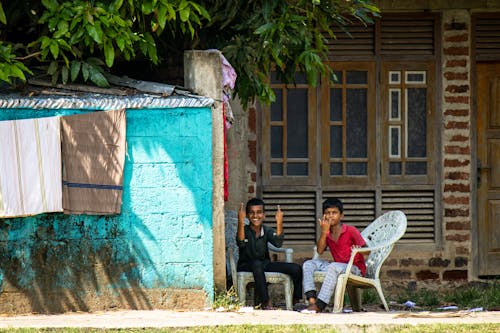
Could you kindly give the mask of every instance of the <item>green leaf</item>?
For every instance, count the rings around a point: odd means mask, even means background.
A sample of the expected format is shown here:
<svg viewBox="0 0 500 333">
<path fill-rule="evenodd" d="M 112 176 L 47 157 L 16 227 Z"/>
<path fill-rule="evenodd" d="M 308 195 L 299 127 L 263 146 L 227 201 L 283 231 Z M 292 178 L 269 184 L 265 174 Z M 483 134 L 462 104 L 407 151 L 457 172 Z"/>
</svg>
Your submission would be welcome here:
<svg viewBox="0 0 500 333">
<path fill-rule="evenodd" d="M 6 16 L 1 3 L 0 4 L 0 23 L 6 24 L 7 22 Z"/>
<path fill-rule="evenodd" d="M 79 73 L 81 68 L 81 62 L 79 61 L 72 61 L 71 66 L 71 81 L 75 81 L 78 76 Z"/>
<path fill-rule="evenodd" d="M 145 14 L 151 14 L 153 12 L 154 8 L 154 6 L 152 2 L 148 1 L 144 1 L 141 6 L 141 11 Z"/>
<path fill-rule="evenodd" d="M 82 68 L 82 72 L 83 78 L 85 82 L 88 80 L 90 73 L 90 69 L 91 67 L 88 63 L 84 62 L 83 61 Z"/>
<path fill-rule="evenodd" d="M 90 72 L 90 80 L 98 86 L 101 87 L 109 87 L 109 83 L 108 82 L 102 73 L 93 67 L 91 67 Z"/>
<path fill-rule="evenodd" d="M 160 5 L 158 9 L 157 15 L 157 19 L 160 26 L 163 30 L 165 27 L 165 26 L 167 19 L 167 7 L 164 5 Z"/>
<path fill-rule="evenodd" d="M 58 8 L 59 4 L 58 4 L 57 0 L 41 0 L 42 4 L 48 9 L 52 11 L 56 11 Z"/>
<path fill-rule="evenodd" d="M 121 7 L 123 3 L 123 0 L 116 0 L 109 6 L 111 7 L 109 7 L 111 11 L 118 11 Z"/>
<path fill-rule="evenodd" d="M 101 44 L 102 42 L 101 37 L 96 28 L 94 25 L 86 25 L 85 27 L 87 32 L 89 35 L 96 43 Z"/>
<path fill-rule="evenodd" d="M 106 65 L 110 68 L 112 67 L 114 60 L 115 56 L 114 47 L 111 40 L 109 39 L 107 39 L 104 43 L 104 50 Z"/>
<path fill-rule="evenodd" d="M 26 79 L 24 74 L 22 70 L 20 69 L 15 65 L 14 64 L 11 68 L 12 76 L 18 77 L 19 78 L 24 81 L 26 81 Z"/>
<path fill-rule="evenodd" d="M 51 80 L 52 85 L 56 85 L 58 80 L 59 75 L 59 71 L 57 71 L 52 75 Z"/>
<path fill-rule="evenodd" d="M 188 5 L 188 2 L 184 0 L 181 0 L 180 4 L 179 5 L 179 16 L 182 22 L 187 22 L 189 18 L 190 13 L 190 9 Z"/>
<path fill-rule="evenodd" d="M 87 60 L 88 64 L 89 64 L 93 66 L 102 66 L 104 65 L 104 61 L 103 63 L 102 59 L 95 57 L 89 57 Z"/>
<path fill-rule="evenodd" d="M 52 61 L 49 65 L 47 72 L 48 74 L 53 75 L 55 72 L 56 74 L 57 68 L 58 70 L 58 65 L 57 61 Z"/>
<path fill-rule="evenodd" d="M 59 38 L 63 37 L 67 32 L 68 34 L 68 23 L 64 21 L 62 21 L 57 24 L 57 29 L 53 36 L 53 38 Z"/>
<path fill-rule="evenodd" d="M 67 67 L 65 65 L 63 68 L 62 66 L 61 73 L 62 83 L 65 84 L 68 82 L 69 71 Z"/>
<path fill-rule="evenodd" d="M 58 41 L 53 40 L 50 45 L 50 51 L 54 59 L 57 59 L 59 54 L 59 46 L 57 42 Z"/>
</svg>

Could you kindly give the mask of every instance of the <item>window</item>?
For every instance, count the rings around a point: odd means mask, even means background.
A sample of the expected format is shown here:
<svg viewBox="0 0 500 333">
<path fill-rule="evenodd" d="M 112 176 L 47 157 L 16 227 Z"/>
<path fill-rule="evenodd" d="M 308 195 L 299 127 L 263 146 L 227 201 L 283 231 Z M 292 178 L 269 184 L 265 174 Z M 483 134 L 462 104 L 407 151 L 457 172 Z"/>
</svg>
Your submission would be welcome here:
<svg viewBox="0 0 500 333">
<path fill-rule="evenodd" d="M 402 237 L 405 242 L 436 242 L 440 231 L 440 222 L 436 207 L 439 185 L 435 180 L 436 157 L 435 140 L 440 123 L 436 118 L 436 65 L 438 61 L 435 50 L 439 20 L 435 14 L 413 15 L 387 14 L 373 27 L 365 28 L 356 25 L 352 31 L 353 39 L 339 34 L 336 40 L 331 40 L 332 55 L 328 64 L 334 71 L 333 77 L 323 79 L 318 87 L 310 87 L 298 77 L 296 85 L 286 86 L 272 76 L 272 85 L 277 97 L 276 102 L 262 112 L 261 174 L 258 190 L 266 202 L 268 220 L 271 224 L 278 203 L 287 213 L 287 243 L 311 246 L 315 242 L 320 231 L 315 220 L 321 214 L 321 203 L 326 196 L 338 196 L 344 201 L 345 221 L 362 229 L 383 212 L 396 209 L 404 211 L 408 218 L 407 233 Z M 406 23 L 412 21 L 411 29 Z"/>
</svg>

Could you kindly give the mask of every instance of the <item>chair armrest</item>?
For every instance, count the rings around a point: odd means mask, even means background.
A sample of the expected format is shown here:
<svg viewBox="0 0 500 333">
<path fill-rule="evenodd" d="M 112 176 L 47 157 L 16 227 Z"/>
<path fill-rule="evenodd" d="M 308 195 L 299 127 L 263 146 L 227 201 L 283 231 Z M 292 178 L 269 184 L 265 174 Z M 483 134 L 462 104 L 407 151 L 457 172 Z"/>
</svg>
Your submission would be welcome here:
<svg viewBox="0 0 500 333">
<path fill-rule="evenodd" d="M 293 262 L 293 249 L 291 248 L 279 248 L 268 242 L 268 247 L 270 251 L 280 253 L 285 253 L 285 256 L 286 262 Z"/>
<path fill-rule="evenodd" d="M 312 259 L 318 259 L 320 258 L 320 254 L 317 251 L 317 246 L 316 244 L 313 248 L 313 255 Z M 329 251 L 329 247 L 327 245 L 324 250 L 325 251 Z"/>
</svg>

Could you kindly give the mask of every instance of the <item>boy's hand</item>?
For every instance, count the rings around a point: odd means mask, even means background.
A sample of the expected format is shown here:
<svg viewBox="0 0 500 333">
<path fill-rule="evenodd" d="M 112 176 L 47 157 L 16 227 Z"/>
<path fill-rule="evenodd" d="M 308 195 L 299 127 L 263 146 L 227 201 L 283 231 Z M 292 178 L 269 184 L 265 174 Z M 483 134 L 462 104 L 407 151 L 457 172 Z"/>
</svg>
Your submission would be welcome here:
<svg viewBox="0 0 500 333">
<path fill-rule="evenodd" d="M 277 235 L 281 235 L 283 232 L 283 212 L 281 211 L 280 204 L 279 206 L 278 204 L 277 209 L 275 216 L 277 227 L 276 229 Z"/>
<path fill-rule="evenodd" d="M 238 222 L 244 222 L 245 218 L 246 218 L 246 213 L 244 208 L 244 204 L 242 203 L 241 203 L 238 213 Z"/>
<path fill-rule="evenodd" d="M 237 238 L 241 241 L 243 241 L 245 236 L 244 235 L 244 221 L 246 217 L 246 213 L 244 209 L 244 205 L 245 204 L 241 203 L 238 213 L 238 217 L 237 234 Z"/>
<path fill-rule="evenodd" d="M 329 231 L 330 227 L 330 222 L 327 220 L 326 219 L 324 215 L 323 218 L 318 220 L 319 221 L 322 232 L 322 233 L 326 234 Z"/>
<path fill-rule="evenodd" d="M 283 220 L 283 215 L 284 215 L 280 207 L 280 204 L 279 206 L 278 204 L 277 209 L 275 216 L 276 222 L 278 224 L 282 224 Z"/>
</svg>

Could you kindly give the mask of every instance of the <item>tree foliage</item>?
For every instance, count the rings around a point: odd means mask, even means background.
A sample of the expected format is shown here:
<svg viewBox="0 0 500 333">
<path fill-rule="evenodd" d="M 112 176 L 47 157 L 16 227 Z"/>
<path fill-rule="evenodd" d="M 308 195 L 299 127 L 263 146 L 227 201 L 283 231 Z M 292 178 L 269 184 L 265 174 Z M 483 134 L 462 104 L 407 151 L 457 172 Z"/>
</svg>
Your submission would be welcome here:
<svg viewBox="0 0 500 333">
<path fill-rule="evenodd" d="M 380 11 L 368 0 L 193 0 L 102 0 L 98 1 L 78 0 L 28 0 L 0 2 L 0 80 L 14 86 L 20 81 L 25 81 L 27 75 L 49 75 L 53 83 L 88 82 L 103 87 L 109 86 L 105 73 L 114 71 L 117 63 L 131 63 L 141 60 L 159 68 L 168 56 L 182 56 L 183 51 L 189 49 L 220 49 L 236 70 L 238 77 L 235 91 L 245 105 L 256 97 L 265 104 L 274 100 L 274 94 L 268 83 L 269 72 L 273 67 L 282 81 L 293 83 L 296 71 L 305 72 L 310 84 L 316 84 L 320 75 L 330 74 L 330 70 L 323 62 L 328 53 L 326 38 L 334 38 L 333 26 L 345 27 L 354 19 L 370 25 Z"/>
</svg>

